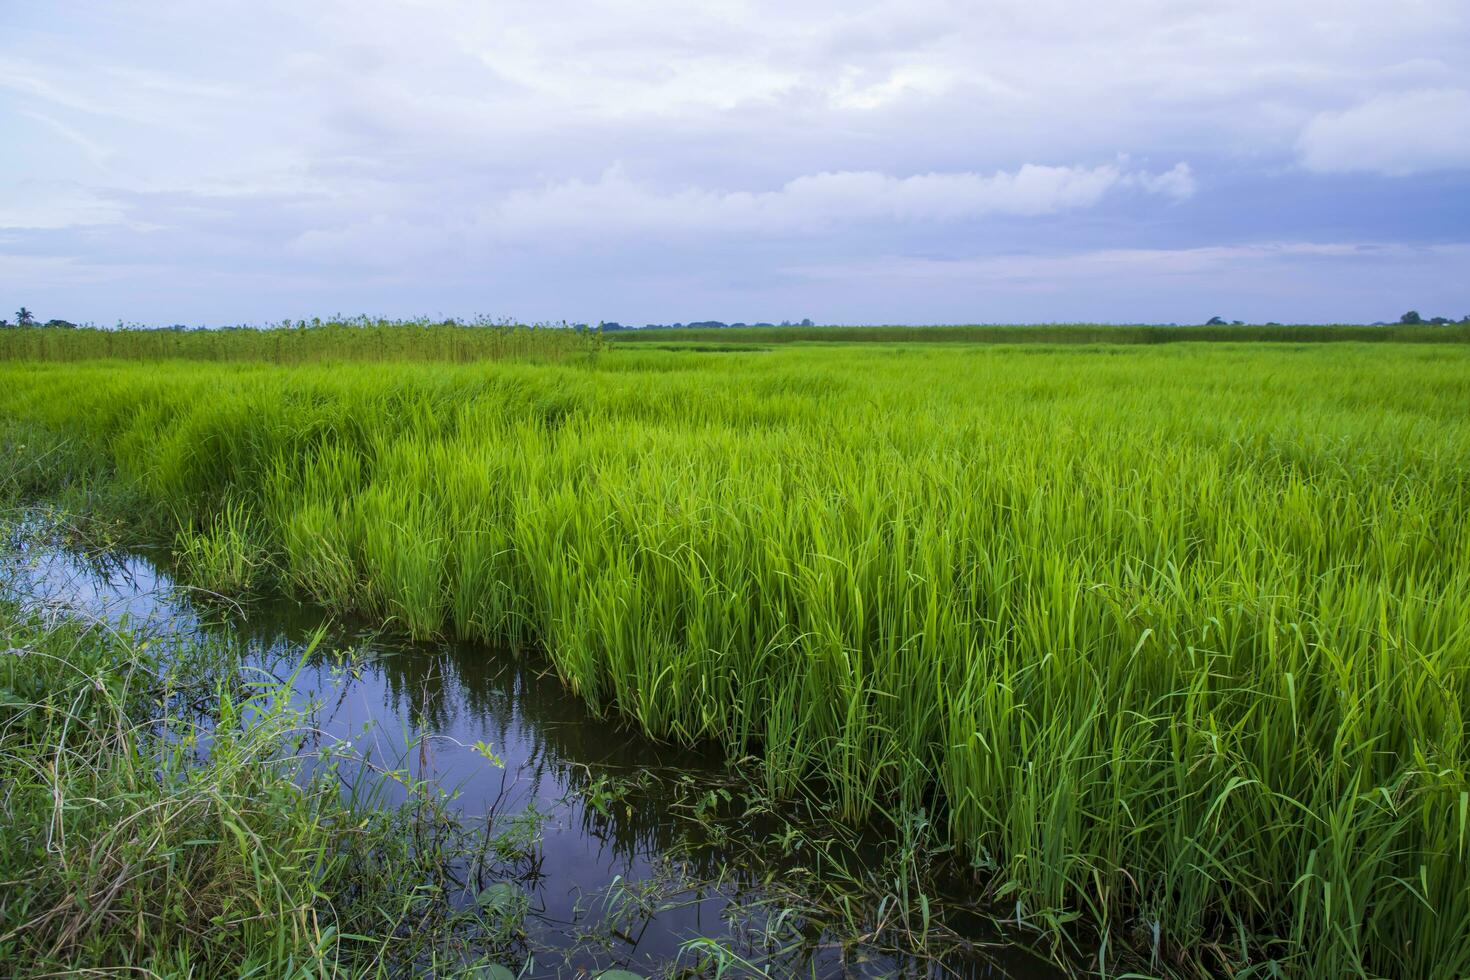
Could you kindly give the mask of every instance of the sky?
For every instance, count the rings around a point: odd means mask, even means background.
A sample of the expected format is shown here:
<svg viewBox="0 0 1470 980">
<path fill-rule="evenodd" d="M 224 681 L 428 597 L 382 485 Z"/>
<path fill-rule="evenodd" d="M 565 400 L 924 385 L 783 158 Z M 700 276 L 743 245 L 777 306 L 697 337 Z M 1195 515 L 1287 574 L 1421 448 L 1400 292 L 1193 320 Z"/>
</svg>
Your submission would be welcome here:
<svg viewBox="0 0 1470 980">
<path fill-rule="evenodd" d="M 1465 0 L 882 0 L 525 3 L 514 0 L 144 0 L 0 0 L 0 317 L 24 304 L 42 319 L 215 326 L 345 314 L 642 322 L 814 320 L 819 323 L 1124 322 L 1360 322 L 1470 313 L 1470 3 Z"/>
</svg>

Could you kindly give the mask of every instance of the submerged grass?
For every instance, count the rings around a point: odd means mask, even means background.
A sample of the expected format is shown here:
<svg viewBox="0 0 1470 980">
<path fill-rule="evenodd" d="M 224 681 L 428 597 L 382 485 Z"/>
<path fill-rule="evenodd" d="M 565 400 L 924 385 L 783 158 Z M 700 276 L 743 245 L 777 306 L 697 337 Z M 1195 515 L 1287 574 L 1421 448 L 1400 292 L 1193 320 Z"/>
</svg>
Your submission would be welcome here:
<svg viewBox="0 0 1470 980">
<path fill-rule="evenodd" d="M 391 621 L 410 633 L 541 643 L 571 689 L 664 739 L 720 741 L 736 757 L 757 752 L 771 792 L 820 784 L 848 820 L 886 820 L 927 809 L 995 909 L 1054 938 L 1088 944 L 1096 967 L 1178 974 L 1449 977 L 1470 973 L 1470 760 L 1464 699 L 1470 643 L 1470 349 L 1346 344 L 1066 348 L 796 349 L 708 358 L 692 353 L 616 350 L 584 364 L 261 366 L 18 364 L 0 367 L 0 412 L 26 431 L 111 461 L 119 485 L 176 515 L 185 551 L 203 533 L 200 566 L 228 577 L 236 552 L 266 555 L 281 580 L 332 607 Z"/>
</svg>

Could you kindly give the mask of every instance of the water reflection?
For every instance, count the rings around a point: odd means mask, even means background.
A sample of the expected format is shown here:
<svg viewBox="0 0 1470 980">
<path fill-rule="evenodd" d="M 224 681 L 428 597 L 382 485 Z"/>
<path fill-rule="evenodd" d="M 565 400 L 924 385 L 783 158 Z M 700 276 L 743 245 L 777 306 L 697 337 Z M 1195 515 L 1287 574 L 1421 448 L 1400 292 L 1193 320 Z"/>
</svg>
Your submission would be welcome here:
<svg viewBox="0 0 1470 980">
<path fill-rule="evenodd" d="M 176 588 L 164 571 L 164 555 L 83 556 L 18 534 L 0 563 L 0 584 L 39 611 L 94 617 L 169 645 L 203 634 L 228 637 L 246 666 L 292 680 L 293 696 L 325 738 L 350 739 L 373 763 L 407 770 L 455 793 L 458 812 L 470 819 L 533 809 L 543 817 L 528 946 L 534 961 L 526 976 L 586 976 L 615 965 L 652 976 L 692 957 L 680 947 L 701 937 L 721 943 L 775 976 L 931 976 L 1040 978 L 1059 975 L 1018 949 L 998 942 L 979 917 L 956 929 L 978 947 L 937 961 L 902 958 L 873 944 L 850 942 L 807 906 L 801 915 L 783 916 L 781 900 L 817 874 L 810 857 L 764 844 L 781 823 L 767 813 L 744 813 L 720 754 L 658 745 L 614 722 L 596 717 L 565 691 L 537 657 L 455 644 L 408 644 L 391 641 L 352 621 L 327 624 L 327 639 L 312 649 L 311 641 L 325 623 L 319 610 L 287 600 L 243 608 Z M 778 935 L 789 949 L 773 960 L 770 937 Z M 487 745 L 505 764 L 493 766 L 478 747 Z M 408 789 L 388 786 L 388 799 L 402 800 Z"/>
</svg>

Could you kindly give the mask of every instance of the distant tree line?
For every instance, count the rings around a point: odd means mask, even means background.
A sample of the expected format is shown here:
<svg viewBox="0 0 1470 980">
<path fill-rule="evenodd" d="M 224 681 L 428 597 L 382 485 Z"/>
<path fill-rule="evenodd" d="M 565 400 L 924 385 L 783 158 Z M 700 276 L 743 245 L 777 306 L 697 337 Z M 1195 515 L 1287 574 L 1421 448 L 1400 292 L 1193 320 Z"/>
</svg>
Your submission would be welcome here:
<svg viewBox="0 0 1470 980">
<path fill-rule="evenodd" d="M 1470 314 L 1466 314 L 1459 322 L 1450 318 L 1442 316 L 1427 318 L 1422 317 L 1418 311 L 1411 310 L 1400 316 L 1399 323 L 1403 325 L 1447 325 L 1458 322 L 1463 323 L 1470 323 Z"/>
<path fill-rule="evenodd" d="M 38 323 L 32 311 L 23 306 L 15 313 L 15 327 L 32 327 L 37 326 L 49 328 L 75 329 L 78 325 L 69 321 L 58 319 L 52 319 L 42 323 Z M 0 327 L 8 327 L 12 326 L 7 319 L 0 318 Z"/>
<path fill-rule="evenodd" d="M 783 319 L 780 323 L 764 322 L 749 323 L 739 322 L 728 323 L 716 320 L 692 321 L 687 323 L 677 322 L 666 324 L 649 323 L 642 326 L 626 325 L 616 321 L 603 321 L 599 328 L 604 331 L 686 329 L 711 329 L 757 327 L 811 327 L 815 325 L 811 319 L 805 318 L 798 323 Z"/>
<path fill-rule="evenodd" d="M 668 324 L 649 323 L 642 326 L 626 325 L 616 321 L 603 321 L 596 328 L 606 332 L 638 330 L 711 329 L 755 327 L 811 327 L 815 325 L 809 317 L 797 322 L 786 320 L 779 322 L 731 323 L 715 320 L 676 322 Z M 61 318 L 39 322 L 32 311 L 23 306 L 15 314 L 15 324 L 0 317 L 0 327 L 35 327 L 73 329 L 79 325 Z M 324 321 L 319 319 L 282 322 L 281 327 L 299 329 L 329 325 L 387 325 L 388 321 L 375 321 L 368 317 L 348 318 L 339 317 Z M 1409 310 L 1398 319 L 1400 325 L 1415 326 L 1419 325 L 1434 326 L 1457 324 L 1470 324 L 1470 313 L 1458 320 L 1446 316 L 1423 317 L 1417 310 Z M 510 326 L 510 320 L 491 320 L 480 317 L 466 322 L 456 320 L 432 321 L 425 319 L 410 321 L 398 321 L 398 325 L 493 326 Z M 593 329 L 589 324 L 560 322 L 528 325 L 534 327 L 559 327 L 582 331 Z M 1244 326 L 1244 321 L 1237 319 L 1231 321 L 1217 315 L 1206 320 L 1204 326 Z M 207 328 L 174 324 L 162 329 L 176 332 L 202 330 Z M 241 325 L 237 327 L 224 327 L 215 329 L 259 329 Z M 1386 326 L 1386 322 L 1378 321 L 1373 326 Z M 1273 321 L 1264 325 L 1271 326 L 1281 325 Z M 126 326 L 119 321 L 118 330 Z"/>
<path fill-rule="evenodd" d="M 1429 318 L 1423 318 L 1419 312 L 1411 310 L 1402 315 L 1397 322 L 1401 325 L 1449 325 L 1459 323 L 1470 324 L 1470 313 L 1458 321 L 1448 317 L 1440 316 Z M 1227 320 L 1219 316 L 1213 316 L 1203 325 L 1208 326 L 1244 325 L 1242 320 Z M 1371 325 L 1378 326 L 1386 326 L 1385 322 L 1379 321 Z M 1275 321 L 1264 324 L 1268 326 L 1279 326 Z"/>
</svg>

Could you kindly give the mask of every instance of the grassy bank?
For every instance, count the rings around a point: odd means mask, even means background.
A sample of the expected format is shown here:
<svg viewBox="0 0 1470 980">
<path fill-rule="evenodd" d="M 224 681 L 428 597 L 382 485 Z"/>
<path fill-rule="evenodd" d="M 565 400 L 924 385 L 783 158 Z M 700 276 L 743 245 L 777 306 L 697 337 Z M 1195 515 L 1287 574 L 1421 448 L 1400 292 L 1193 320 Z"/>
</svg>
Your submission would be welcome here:
<svg viewBox="0 0 1470 980">
<path fill-rule="evenodd" d="M 289 684 L 239 670 L 235 652 L 219 640 L 145 641 L 101 623 L 24 609 L 14 596 L 0 598 L 0 936 L 0 960 L 8 977 L 128 972 L 144 976 L 379 977 L 430 971 L 442 976 L 511 976 L 489 958 L 511 950 L 515 924 L 463 901 L 457 869 L 476 853 L 477 835 L 448 818 L 440 791 L 401 772 L 376 772 L 337 744 L 302 753 L 312 734 L 306 707 L 292 705 Z M 390 783 L 409 788 L 410 804 L 386 805 L 379 794 Z"/>
<path fill-rule="evenodd" d="M 265 366 L 161 363 L 0 366 L 0 410 L 10 422 L 7 451 L 105 460 L 137 510 L 166 515 L 197 578 L 241 589 L 276 582 L 424 636 L 443 634 L 541 643 L 568 685 L 594 705 L 625 713 L 659 738 L 719 740 L 734 756 L 757 752 L 772 790 L 820 783 L 853 821 L 929 807 L 994 906 L 1058 936 L 1086 934 L 1101 944 L 1098 964 L 1181 974 L 1450 977 L 1470 971 L 1465 672 L 1470 660 L 1470 350 L 1461 346 L 1201 345 L 1089 348 L 798 348 L 720 355 L 617 349 L 583 364 Z M 73 466 L 50 465 L 38 481 L 63 480 Z"/>
</svg>

